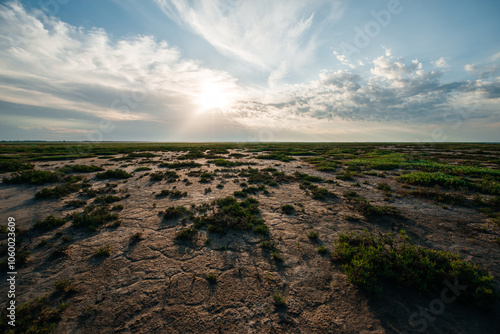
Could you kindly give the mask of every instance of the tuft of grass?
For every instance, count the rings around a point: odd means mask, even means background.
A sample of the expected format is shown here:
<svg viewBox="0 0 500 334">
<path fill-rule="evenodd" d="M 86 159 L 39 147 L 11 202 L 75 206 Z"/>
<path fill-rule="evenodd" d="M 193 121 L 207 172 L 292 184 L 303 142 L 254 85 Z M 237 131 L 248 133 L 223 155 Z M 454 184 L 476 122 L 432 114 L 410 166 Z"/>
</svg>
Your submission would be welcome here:
<svg viewBox="0 0 500 334">
<path fill-rule="evenodd" d="M 316 231 L 310 231 L 307 235 L 308 238 L 312 240 L 317 240 L 319 237 L 319 233 Z"/>
<path fill-rule="evenodd" d="M 292 214 L 295 210 L 294 206 L 289 204 L 286 204 L 281 206 L 281 210 L 286 214 L 288 215 Z"/>
<path fill-rule="evenodd" d="M 297 171 L 294 174 L 296 178 L 303 181 L 308 181 L 310 182 L 321 183 L 326 181 L 323 178 L 315 176 L 312 176 L 305 173 L 301 173 Z"/>
<path fill-rule="evenodd" d="M 362 233 L 341 233 L 335 243 L 336 247 L 332 255 L 337 260 L 342 263 L 342 268 L 351 282 L 379 295 L 382 291 L 378 283 L 382 281 L 428 293 L 433 293 L 442 290 L 444 282 L 456 282 L 467 288 L 457 297 L 462 300 L 473 302 L 480 307 L 487 308 L 492 306 L 495 298 L 492 280 L 492 276 L 475 264 L 463 261 L 458 255 L 447 252 L 429 249 L 414 245 L 404 231 L 401 231 L 398 240 L 389 234 L 376 236 L 366 231 Z"/>
<path fill-rule="evenodd" d="M 181 217 L 188 214 L 192 215 L 192 212 L 184 207 L 185 206 L 179 206 L 175 207 L 171 206 L 166 209 L 163 213 L 164 220 L 165 219 L 171 219 Z"/>
<path fill-rule="evenodd" d="M 177 233 L 175 237 L 176 240 L 189 240 L 193 238 L 197 235 L 198 231 L 196 228 L 186 228 Z"/>
<path fill-rule="evenodd" d="M 96 174 L 96 178 L 99 179 L 126 179 L 131 177 L 132 175 L 125 171 L 120 169 L 116 169 L 114 170 L 108 170 L 104 172 Z"/>
<path fill-rule="evenodd" d="M 28 302 L 17 307 L 16 314 L 15 333 L 54 333 L 55 331 L 56 325 L 60 320 L 63 313 L 71 304 L 55 300 L 48 295 L 45 296 L 36 298 Z M 14 333 L 11 326 L 8 323 L 7 312 L 5 309 L 0 315 L 0 332 L 7 333 Z"/>
<path fill-rule="evenodd" d="M 87 173 L 103 171 L 104 170 L 102 167 L 94 165 L 67 165 L 59 169 L 60 172 L 65 173 Z"/>
<path fill-rule="evenodd" d="M 67 221 L 61 218 L 57 218 L 52 215 L 48 215 L 45 219 L 41 220 L 38 220 L 33 226 L 33 228 L 38 229 L 47 230 L 51 230 L 60 226 L 64 225 Z"/>
<path fill-rule="evenodd" d="M 107 244 L 94 250 L 94 255 L 98 257 L 108 257 L 111 253 L 111 249 L 109 245 L 110 244 Z"/>
<path fill-rule="evenodd" d="M 40 185 L 48 183 L 54 183 L 62 180 L 61 174 L 49 171 L 31 170 L 24 171 L 18 172 L 12 174 L 10 178 L 6 177 L 3 178 L 3 182 L 6 184 L 29 184 Z"/>
<path fill-rule="evenodd" d="M 73 293 L 77 292 L 77 288 L 74 285 L 73 281 L 69 280 L 59 280 L 54 283 L 54 287 L 56 291 L 64 292 L 69 293 Z"/>
<path fill-rule="evenodd" d="M 108 206 L 100 206 L 96 207 L 92 206 L 88 206 L 81 212 L 76 212 L 72 214 L 73 226 L 78 227 L 87 228 L 94 231 L 98 229 L 101 225 L 118 219 L 118 215 L 114 213 L 110 213 Z"/>
<path fill-rule="evenodd" d="M 123 200 L 122 199 L 121 197 L 112 195 L 108 195 L 106 196 L 99 196 L 94 199 L 94 203 L 105 204 L 110 204 L 119 201 Z"/>
<path fill-rule="evenodd" d="M 392 190 L 391 188 L 387 183 L 383 182 L 382 183 L 378 183 L 376 187 L 376 189 L 380 190 L 384 192 L 391 192 Z"/>
<path fill-rule="evenodd" d="M 153 168 L 142 166 L 144 167 L 139 167 L 134 170 L 134 172 L 147 171 L 151 171 L 152 169 Z"/>
<path fill-rule="evenodd" d="M 211 284 L 213 284 L 217 283 L 218 275 L 214 273 L 208 273 L 205 275 L 205 279 Z"/>
<path fill-rule="evenodd" d="M 274 302 L 275 306 L 279 307 L 283 307 L 286 306 L 286 299 L 281 293 L 277 292 L 275 293 L 274 293 L 272 297 Z"/>
<path fill-rule="evenodd" d="M 69 207 L 78 208 L 85 206 L 88 203 L 84 200 L 80 200 L 74 199 L 76 200 L 72 200 L 65 202 L 65 206 Z"/>
<path fill-rule="evenodd" d="M 326 246 L 322 245 L 321 245 L 317 247 L 317 253 L 321 255 L 324 254 L 326 254 L 328 250 Z"/>
</svg>

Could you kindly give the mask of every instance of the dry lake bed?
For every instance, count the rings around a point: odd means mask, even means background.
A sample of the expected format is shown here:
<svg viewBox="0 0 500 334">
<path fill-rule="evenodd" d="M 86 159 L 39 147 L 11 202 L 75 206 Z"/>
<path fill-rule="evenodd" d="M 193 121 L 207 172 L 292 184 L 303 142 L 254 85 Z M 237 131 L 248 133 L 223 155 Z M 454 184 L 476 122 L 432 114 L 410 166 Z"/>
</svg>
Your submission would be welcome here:
<svg viewBox="0 0 500 334">
<path fill-rule="evenodd" d="M 59 143 L 1 143 L 0 148 L 0 190 L 1 332 L 30 333 L 477 333 L 500 333 L 500 248 L 500 144 L 312 144 L 290 143 L 268 144 Z M 8 324 L 10 300 L 15 300 L 15 328 Z M 9 258 L 12 242 L 16 257 Z M 15 299 L 7 296 L 15 286 Z"/>
</svg>

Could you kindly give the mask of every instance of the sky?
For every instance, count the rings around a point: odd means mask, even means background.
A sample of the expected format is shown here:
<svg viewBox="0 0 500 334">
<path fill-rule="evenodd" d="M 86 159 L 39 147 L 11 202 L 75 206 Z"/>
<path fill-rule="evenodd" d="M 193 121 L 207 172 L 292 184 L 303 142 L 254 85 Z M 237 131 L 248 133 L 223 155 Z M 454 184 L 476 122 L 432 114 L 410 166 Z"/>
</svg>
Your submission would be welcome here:
<svg viewBox="0 0 500 334">
<path fill-rule="evenodd" d="M 241 142 L 500 142 L 500 1 L 488 0 L 379 0 L 214 0 L 210 1 L 178 0 L 27 0 L 23 1 L 0 1 L 0 140 L 205 142 L 210 141 Z"/>
</svg>

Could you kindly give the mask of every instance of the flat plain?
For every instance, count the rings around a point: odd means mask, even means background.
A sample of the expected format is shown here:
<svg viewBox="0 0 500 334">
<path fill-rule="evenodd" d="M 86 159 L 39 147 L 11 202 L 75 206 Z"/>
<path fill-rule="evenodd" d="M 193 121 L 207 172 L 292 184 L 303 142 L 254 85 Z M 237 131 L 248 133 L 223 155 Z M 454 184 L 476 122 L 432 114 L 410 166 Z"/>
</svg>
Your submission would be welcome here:
<svg viewBox="0 0 500 334">
<path fill-rule="evenodd" d="M 230 143 L 0 143 L 0 212 L 1 310 L 5 310 L 7 289 L 7 217 L 16 218 L 17 319 L 16 333 L 401 333 L 498 333 L 500 273 L 500 144 L 484 144 Z M 0 322 L 1 332 L 12 331 L 3 312 Z"/>
</svg>

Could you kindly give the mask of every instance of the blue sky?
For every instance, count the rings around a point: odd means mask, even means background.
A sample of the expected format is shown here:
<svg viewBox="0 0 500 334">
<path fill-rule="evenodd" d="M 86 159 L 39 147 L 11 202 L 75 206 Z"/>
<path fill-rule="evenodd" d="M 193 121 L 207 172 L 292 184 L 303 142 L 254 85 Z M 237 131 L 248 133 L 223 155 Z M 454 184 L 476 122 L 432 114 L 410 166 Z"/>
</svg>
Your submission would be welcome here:
<svg viewBox="0 0 500 334">
<path fill-rule="evenodd" d="M 261 141 L 403 141 L 408 142 L 477 141 L 500 142 L 500 3 L 496 1 L 336 0 L 289 1 L 241 0 L 197 1 L 163 0 L 88 0 L 0 1 L 0 140 Z"/>
</svg>

